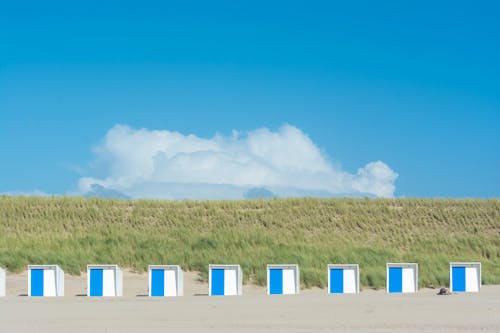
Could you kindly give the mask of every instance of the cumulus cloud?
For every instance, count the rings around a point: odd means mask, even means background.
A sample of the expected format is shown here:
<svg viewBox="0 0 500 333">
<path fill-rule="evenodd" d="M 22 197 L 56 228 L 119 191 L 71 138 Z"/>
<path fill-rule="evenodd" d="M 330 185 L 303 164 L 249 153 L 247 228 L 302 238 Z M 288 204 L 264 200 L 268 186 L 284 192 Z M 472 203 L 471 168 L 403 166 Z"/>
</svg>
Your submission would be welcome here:
<svg viewBox="0 0 500 333">
<path fill-rule="evenodd" d="M 380 197 L 393 197 L 397 174 L 383 162 L 377 161 L 369 163 L 353 174 L 334 167 L 322 152 L 306 134 L 294 126 L 285 125 L 276 131 L 263 128 L 243 134 L 233 131 L 231 136 L 216 135 L 211 138 L 201 138 L 195 135 L 185 135 L 174 131 L 162 130 L 135 129 L 122 125 L 116 125 L 108 131 L 101 144 L 95 148 L 96 159 L 95 163 L 104 166 L 104 177 L 82 177 L 79 181 L 79 188 L 82 193 L 92 192 L 96 185 L 105 189 L 117 191 L 131 198 L 204 199 L 232 199 L 241 198 L 252 189 L 256 188 L 268 190 L 277 196 L 329 196 L 342 195 L 351 196 L 368 195 Z"/>
</svg>

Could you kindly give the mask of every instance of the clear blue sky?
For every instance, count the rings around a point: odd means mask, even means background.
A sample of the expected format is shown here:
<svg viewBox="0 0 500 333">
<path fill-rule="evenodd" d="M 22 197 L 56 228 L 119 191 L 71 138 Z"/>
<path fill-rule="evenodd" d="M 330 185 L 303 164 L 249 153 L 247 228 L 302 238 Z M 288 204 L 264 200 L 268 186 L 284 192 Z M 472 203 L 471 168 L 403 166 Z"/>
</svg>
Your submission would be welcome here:
<svg viewBox="0 0 500 333">
<path fill-rule="evenodd" d="M 381 160 L 398 174 L 395 196 L 456 197 L 500 197 L 500 3 L 496 1 L 393 1 L 389 2 L 325 1 L 253 1 L 0 1 L 0 192 L 31 191 L 36 189 L 53 194 L 64 193 L 75 188 L 81 174 L 74 169 L 85 168 L 94 160 L 92 149 L 115 124 L 126 124 L 133 128 L 163 129 L 210 138 L 217 132 L 229 135 L 232 130 L 251 131 L 264 126 L 274 131 L 286 123 L 299 128 L 336 164 L 353 173 L 368 162 Z"/>
</svg>

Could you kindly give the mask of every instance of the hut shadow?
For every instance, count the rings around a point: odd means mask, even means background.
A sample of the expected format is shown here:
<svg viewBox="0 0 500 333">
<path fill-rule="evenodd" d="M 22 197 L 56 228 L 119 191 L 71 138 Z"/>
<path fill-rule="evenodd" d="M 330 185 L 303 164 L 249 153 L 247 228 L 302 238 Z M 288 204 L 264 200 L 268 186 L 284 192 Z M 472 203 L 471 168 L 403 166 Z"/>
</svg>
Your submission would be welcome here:
<svg viewBox="0 0 500 333">
<path fill-rule="evenodd" d="M 26 293 L 22 293 L 24 294 L 19 294 L 18 297 L 28 297 L 28 294 Z"/>
<path fill-rule="evenodd" d="M 147 294 L 137 294 L 136 297 L 149 297 L 149 295 Z"/>
<path fill-rule="evenodd" d="M 194 296 L 209 296 L 208 293 L 195 293 Z"/>
<path fill-rule="evenodd" d="M 77 294 L 74 296 L 79 297 L 85 297 L 89 295 L 85 294 Z"/>
</svg>

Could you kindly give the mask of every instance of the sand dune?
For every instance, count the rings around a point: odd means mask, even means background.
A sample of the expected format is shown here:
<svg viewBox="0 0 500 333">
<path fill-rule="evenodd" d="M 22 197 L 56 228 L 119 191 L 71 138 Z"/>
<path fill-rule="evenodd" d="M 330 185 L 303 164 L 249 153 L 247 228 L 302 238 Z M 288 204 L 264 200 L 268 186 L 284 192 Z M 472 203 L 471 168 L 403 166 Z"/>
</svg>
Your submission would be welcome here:
<svg viewBox="0 0 500 333">
<path fill-rule="evenodd" d="M 306 332 L 314 331 L 331 332 L 500 332 L 500 286 L 484 286 L 480 293 L 445 296 L 437 296 L 434 289 L 425 289 L 414 295 L 388 295 L 383 291 L 364 290 L 360 295 L 328 296 L 325 290 L 315 289 L 302 291 L 300 295 L 282 296 L 266 296 L 265 288 L 245 284 L 242 297 L 207 297 L 208 284 L 197 282 L 197 273 L 185 272 L 185 297 L 161 299 L 151 299 L 147 296 L 147 274 L 124 273 L 124 297 L 99 299 L 86 298 L 86 276 L 66 276 L 66 297 L 38 299 L 26 297 L 27 291 L 27 273 L 7 275 L 7 297 L 0 298 L 0 332 L 164 332 L 168 329 L 177 332 Z"/>
</svg>

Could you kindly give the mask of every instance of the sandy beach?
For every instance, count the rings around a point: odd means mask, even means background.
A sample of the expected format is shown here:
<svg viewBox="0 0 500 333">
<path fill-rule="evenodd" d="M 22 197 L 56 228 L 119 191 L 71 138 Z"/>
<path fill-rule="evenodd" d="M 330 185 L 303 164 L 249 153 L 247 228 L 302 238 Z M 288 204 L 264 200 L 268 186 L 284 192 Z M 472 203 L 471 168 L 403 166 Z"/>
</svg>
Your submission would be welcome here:
<svg viewBox="0 0 500 333">
<path fill-rule="evenodd" d="M 208 284 L 199 282 L 197 272 L 185 272 L 184 297 L 155 299 L 147 297 L 147 275 L 124 271 L 124 296 L 119 298 L 86 298 L 86 275 L 76 276 L 67 275 L 65 281 L 65 296 L 60 298 L 27 298 L 27 272 L 7 275 L 7 296 L 0 299 L 0 332 L 165 332 L 167 328 L 177 332 L 308 332 L 312 331 L 329 332 L 500 332 L 500 286 L 483 286 L 481 293 L 437 296 L 435 289 L 423 289 L 412 295 L 387 295 L 384 290 L 364 290 L 358 295 L 328 295 L 324 289 L 302 290 L 300 295 L 280 296 L 267 296 L 263 287 L 244 285 L 243 296 L 229 297 L 207 297 Z"/>
</svg>

